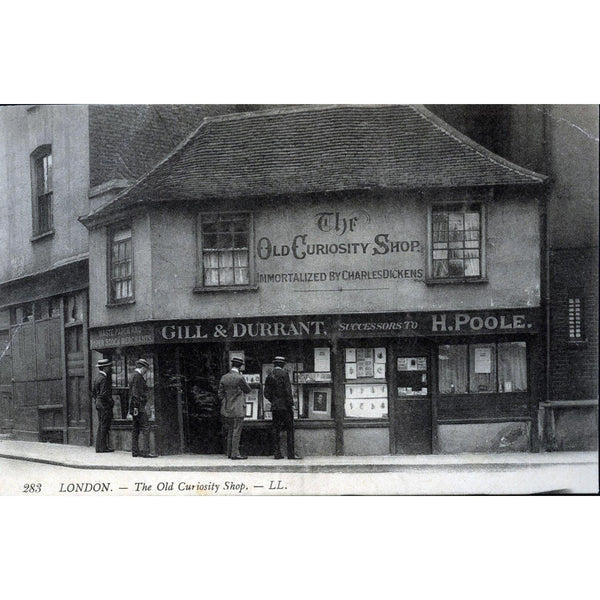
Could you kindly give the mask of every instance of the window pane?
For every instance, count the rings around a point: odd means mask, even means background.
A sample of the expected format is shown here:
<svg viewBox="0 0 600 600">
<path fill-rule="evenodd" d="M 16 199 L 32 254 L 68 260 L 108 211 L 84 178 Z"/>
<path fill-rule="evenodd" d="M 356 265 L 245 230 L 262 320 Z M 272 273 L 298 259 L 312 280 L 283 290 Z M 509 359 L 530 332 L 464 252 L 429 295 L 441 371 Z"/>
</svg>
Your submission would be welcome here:
<svg viewBox="0 0 600 600">
<path fill-rule="evenodd" d="M 229 251 L 224 251 L 218 253 L 219 259 L 219 267 L 226 267 L 228 268 L 233 266 L 233 252 Z"/>
<path fill-rule="evenodd" d="M 248 252 L 246 251 L 238 251 L 234 253 L 234 266 L 239 267 L 247 267 L 248 265 Z"/>
<path fill-rule="evenodd" d="M 449 276 L 452 277 L 460 277 L 464 275 L 464 268 L 462 260 L 448 260 Z"/>
<path fill-rule="evenodd" d="M 212 269 L 218 267 L 218 253 L 214 252 L 209 253 L 205 252 L 203 256 L 203 263 L 205 269 Z"/>
<path fill-rule="evenodd" d="M 235 268 L 235 285 L 247 285 L 249 282 L 249 274 L 247 268 Z"/>
<path fill-rule="evenodd" d="M 234 282 L 233 277 L 233 268 L 223 268 L 219 270 L 220 282 L 221 285 L 233 285 Z"/>
<path fill-rule="evenodd" d="M 449 276 L 448 265 L 447 261 L 437 260 L 433 260 L 434 277 L 444 278 Z"/>
<path fill-rule="evenodd" d="M 211 268 L 207 269 L 205 267 L 204 274 L 204 286 L 219 286 L 219 274 L 218 269 Z"/>
<path fill-rule="evenodd" d="M 525 342 L 498 343 L 498 370 L 499 392 L 521 392 L 527 390 L 527 375 L 526 346 Z"/>
<path fill-rule="evenodd" d="M 496 391 L 496 367 L 495 344 L 478 344 L 476 345 L 470 345 L 470 393 L 491 393 Z"/>
<path fill-rule="evenodd" d="M 441 345 L 439 348 L 438 362 L 439 386 L 439 392 L 443 394 L 460 393 L 467 393 L 467 345 Z"/>
</svg>

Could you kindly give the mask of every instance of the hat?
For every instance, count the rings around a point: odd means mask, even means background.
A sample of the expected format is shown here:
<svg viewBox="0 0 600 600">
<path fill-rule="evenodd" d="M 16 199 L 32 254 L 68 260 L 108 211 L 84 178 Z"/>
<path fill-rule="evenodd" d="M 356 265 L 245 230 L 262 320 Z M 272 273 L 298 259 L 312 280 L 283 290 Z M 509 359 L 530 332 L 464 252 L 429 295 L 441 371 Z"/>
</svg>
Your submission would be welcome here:
<svg viewBox="0 0 600 600">
<path fill-rule="evenodd" d="M 150 369 L 150 364 L 145 359 L 141 358 L 135 362 L 136 366 L 140 367 L 144 367 L 148 369 Z"/>
<path fill-rule="evenodd" d="M 99 368 L 102 368 L 112 366 L 113 362 L 109 359 L 101 359 L 97 362 L 96 366 Z"/>
<path fill-rule="evenodd" d="M 285 363 L 286 361 L 285 357 L 281 356 L 275 356 L 273 360 L 274 363 Z"/>
<path fill-rule="evenodd" d="M 233 357 L 231 360 L 231 364 L 234 365 L 242 365 L 244 364 L 244 360 L 240 357 Z"/>
</svg>

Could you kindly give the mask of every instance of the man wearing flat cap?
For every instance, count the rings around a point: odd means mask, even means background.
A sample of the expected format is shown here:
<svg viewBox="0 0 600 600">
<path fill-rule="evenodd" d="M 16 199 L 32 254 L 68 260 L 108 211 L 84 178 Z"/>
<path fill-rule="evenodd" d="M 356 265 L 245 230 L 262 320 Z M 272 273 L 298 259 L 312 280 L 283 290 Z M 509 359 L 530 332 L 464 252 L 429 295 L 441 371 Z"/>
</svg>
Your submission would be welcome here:
<svg viewBox="0 0 600 600">
<path fill-rule="evenodd" d="M 231 370 L 221 378 L 218 391 L 218 396 L 221 402 L 221 414 L 227 428 L 227 456 L 233 460 L 240 460 L 248 457 L 241 455 L 239 447 L 245 414 L 245 394 L 250 393 L 251 389 L 245 380 L 241 372 L 244 362 L 240 357 L 234 357 L 231 361 Z"/>
<path fill-rule="evenodd" d="M 146 410 L 146 405 L 148 397 L 148 388 L 145 379 L 145 377 L 150 368 L 150 364 L 145 359 L 141 358 L 135 362 L 136 366 L 130 385 L 130 413 L 133 417 L 132 438 L 132 456 L 137 457 L 153 458 L 156 456 L 150 453 L 149 448 L 149 419 Z M 142 443 L 139 443 L 141 433 Z"/>
<path fill-rule="evenodd" d="M 103 358 L 99 360 L 96 365 L 99 370 L 98 374 L 94 380 L 92 390 L 92 396 L 98 415 L 98 425 L 96 439 L 96 453 L 114 452 L 109 446 L 109 442 L 110 430 L 112 421 L 114 401 L 112 397 L 112 383 L 111 372 L 112 362 L 108 359 Z"/>
<path fill-rule="evenodd" d="M 271 402 L 272 416 L 272 440 L 275 459 L 282 459 L 280 440 L 280 434 L 282 430 L 286 430 L 287 446 L 287 459 L 300 459 L 295 452 L 293 409 L 293 397 L 290 379 L 288 373 L 284 370 L 285 360 L 284 356 L 276 356 L 273 361 L 275 369 L 267 376 L 264 386 L 264 396 Z"/>
</svg>

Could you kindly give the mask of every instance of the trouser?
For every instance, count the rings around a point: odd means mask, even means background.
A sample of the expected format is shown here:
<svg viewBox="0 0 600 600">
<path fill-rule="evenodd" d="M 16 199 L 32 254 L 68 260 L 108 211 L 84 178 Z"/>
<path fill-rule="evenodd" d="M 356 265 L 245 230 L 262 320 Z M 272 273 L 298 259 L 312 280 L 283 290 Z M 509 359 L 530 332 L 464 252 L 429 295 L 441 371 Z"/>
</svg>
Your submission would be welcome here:
<svg viewBox="0 0 600 600">
<path fill-rule="evenodd" d="M 272 411 L 273 418 L 272 425 L 272 438 L 274 454 L 276 456 L 281 456 L 280 438 L 280 434 L 283 429 L 286 433 L 287 439 L 287 452 L 288 458 L 295 456 L 294 439 L 294 432 L 293 409 L 276 410 Z"/>
<path fill-rule="evenodd" d="M 97 407 L 98 417 L 98 425 L 96 439 L 96 452 L 106 451 L 109 447 L 109 436 L 112 419 L 112 407 L 103 406 L 99 404 Z"/>
<path fill-rule="evenodd" d="M 145 454 L 149 453 L 149 421 L 147 413 L 145 410 L 140 409 L 137 415 L 133 415 L 132 440 L 132 455 Z"/>
<path fill-rule="evenodd" d="M 234 457 L 240 457 L 240 442 L 244 419 L 243 417 L 226 418 L 227 436 L 227 455 L 229 458 Z"/>
</svg>

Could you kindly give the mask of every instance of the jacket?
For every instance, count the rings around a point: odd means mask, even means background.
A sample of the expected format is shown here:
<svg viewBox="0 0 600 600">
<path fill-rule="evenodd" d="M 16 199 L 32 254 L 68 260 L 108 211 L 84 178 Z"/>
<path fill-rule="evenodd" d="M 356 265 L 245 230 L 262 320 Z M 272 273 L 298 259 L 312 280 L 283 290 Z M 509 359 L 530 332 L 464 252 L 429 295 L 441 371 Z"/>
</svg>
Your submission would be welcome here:
<svg viewBox="0 0 600 600">
<path fill-rule="evenodd" d="M 289 410 L 293 409 L 293 397 L 290 379 L 288 373 L 284 369 L 276 367 L 268 376 L 265 382 L 263 394 L 271 403 L 272 410 Z"/>
<path fill-rule="evenodd" d="M 143 376 L 139 372 L 135 371 L 131 380 L 130 387 L 130 411 L 133 415 L 133 409 L 144 410 L 147 401 L 148 391 L 147 385 Z"/>
<path fill-rule="evenodd" d="M 233 369 L 222 377 L 219 384 L 218 396 L 221 401 L 221 415 L 226 418 L 244 418 L 246 413 L 245 404 L 245 394 L 249 393 L 251 389 L 245 380 L 242 374 Z"/>
<path fill-rule="evenodd" d="M 92 397 L 95 401 L 95 405 L 97 409 L 107 408 L 110 409 L 114 406 L 114 401 L 112 397 L 112 381 L 111 377 L 99 372 L 94 381 L 92 388 Z"/>
</svg>

